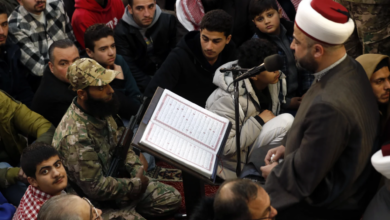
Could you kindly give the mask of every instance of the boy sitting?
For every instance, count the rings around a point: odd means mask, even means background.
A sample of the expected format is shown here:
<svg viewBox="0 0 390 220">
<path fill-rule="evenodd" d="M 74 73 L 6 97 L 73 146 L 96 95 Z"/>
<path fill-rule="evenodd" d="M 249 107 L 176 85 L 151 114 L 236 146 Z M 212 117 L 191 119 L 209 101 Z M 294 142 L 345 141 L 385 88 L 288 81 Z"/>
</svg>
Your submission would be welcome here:
<svg viewBox="0 0 390 220">
<path fill-rule="evenodd" d="M 67 175 L 58 154 L 57 150 L 51 146 L 47 144 L 36 142 L 24 150 L 21 156 L 21 166 L 25 174 L 30 185 L 22 198 L 19 206 L 12 220 L 33 219 L 37 219 L 38 213 L 42 205 L 53 196 L 60 195 L 67 186 Z"/>
<path fill-rule="evenodd" d="M 281 90 L 286 91 L 285 87 L 280 89 L 279 78 L 285 79 L 284 74 L 280 71 L 271 72 L 263 71 L 257 75 L 241 81 L 239 85 L 240 122 L 241 132 L 240 139 L 241 159 L 242 165 L 246 164 L 251 148 L 258 148 L 267 145 L 280 145 L 282 140 L 291 126 L 294 119 L 290 114 L 285 114 L 279 115 L 280 111 L 280 104 L 278 96 Z M 223 151 L 222 162 L 223 168 L 219 166 L 218 175 L 224 179 L 233 179 L 237 177 L 235 171 L 237 162 L 235 113 L 233 93 L 234 88 L 231 84 L 235 77 L 232 72 L 228 72 L 224 73 L 220 72 L 220 68 L 230 68 L 235 64 L 242 68 L 251 68 L 262 64 L 267 56 L 277 53 L 276 48 L 268 41 L 261 39 L 251 39 L 243 44 L 239 50 L 238 60 L 227 63 L 221 66 L 216 72 L 214 76 L 213 83 L 219 87 L 211 95 L 208 99 L 206 105 L 206 109 L 230 120 L 233 126 Z"/>
<path fill-rule="evenodd" d="M 286 74 L 287 95 L 279 94 L 279 97 L 282 102 L 282 112 L 296 112 L 301 102 L 303 96 L 310 87 L 314 79 L 312 74 L 301 68 L 297 68 L 296 62 L 294 56 L 294 52 L 290 49 L 290 45 L 293 40 L 294 23 L 286 20 L 282 16 L 282 12 L 277 5 L 276 0 L 252 0 L 249 9 L 250 16 L 256 27 L 256 32 L 253 38 L 257 38 L 266 39 L 277 46 L 279 54 L 284 56 L 285 61 L 281 71 Z M 283 85 L 283 79 L 281 83 Z"/>
</svg>

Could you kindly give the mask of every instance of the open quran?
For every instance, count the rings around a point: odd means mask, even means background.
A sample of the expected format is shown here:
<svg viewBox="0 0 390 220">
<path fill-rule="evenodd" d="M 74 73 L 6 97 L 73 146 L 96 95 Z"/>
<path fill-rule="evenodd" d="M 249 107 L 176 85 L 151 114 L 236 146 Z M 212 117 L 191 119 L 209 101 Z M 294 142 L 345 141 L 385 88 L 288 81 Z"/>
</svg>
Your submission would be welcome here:
<svg viewBox="0 0 390 220">
<path fill-rule="evenodd" d="M 214 181 L 216 177 L 216 172 L 219 159 L 219 155 L 226 142 L 226 140 L 231 128 L 231 124 L 228 119 L 219 116 L 177 95 L 170 91 L 159 88 L 156 93 L 142 121 L 146 127 L 137 132 L 143 132 L 138 143 L 148 148 L 148 149 L 166 157 L 184 166 L 209 179 Z M 151 106 L 156 103 L 155 107 Z"/>
</svg>

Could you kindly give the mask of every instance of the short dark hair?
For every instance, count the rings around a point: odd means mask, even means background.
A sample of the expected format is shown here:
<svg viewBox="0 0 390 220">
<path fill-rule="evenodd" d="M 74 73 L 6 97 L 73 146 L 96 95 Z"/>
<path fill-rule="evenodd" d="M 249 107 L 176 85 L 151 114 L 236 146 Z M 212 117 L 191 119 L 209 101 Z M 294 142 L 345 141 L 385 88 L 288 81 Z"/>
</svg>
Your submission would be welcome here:
<svg viewBox="0 0 390 220">
<path fill-rule="evenodd" d="M 55 48 L 59 48 L 63 49 L 68 48 L 74 46 L 76 46 L 74 42 L 72 40 L 68 39 L 62 39 L 60 40 L 54 41 L 49 48 L 49 58 L 52 63 L 54 62 L 54 57 L 53 52 Z"/>
<path fill-rule="evenodd" d="M 263 63 L 265 58 L 269 56 L 277 53 L 277 49 L 275 45 L 268 41 L 263 39 L 254 38 L 247 41 L 240 46 L 238 53 L 238 65 L 242 68 L 251 68 L 259 65 Z"/>
<path fill-rule="evenodd" d="M 84 38 L 85 48 L 87 48 L 91 50 L 92 51 L 94 51 L 94 42 L 100 40 L 101 38 L 105 38 L 109 36 L 115 37 L 114 36 L 114 31 L 109 27 L 105 24 L 101 24 L 103 23 L 99 24 L 95 24 L 87 28 L 84 34 Z"/>
<path fill-rule="evenodd" d="M 128 0 L 128 4 L 132 7 L 133 5 L 133 1 L 135 0 Z M 153 0 L 155 1 L 157 0 Z"/>
<path fill-rule="evenodd" d="M 9 15 L 7 11 L 7 8 L 4 3 L 0 2 L 0 14 L 6 14 L 8 18 Z M 7 21 L 8 23 L 8 20 Z"/>
<path fill-rule="evenodd" d="M 247 219 L 251 219 L 251 214 L 248 207 L 248 203 L 253 200 L 257 198 L 257 193 L 259 188 L 261 188 L 259 185 L 247 179 L 234 179 L 236 180 L 226 181 L 220 186 L 215 196 L 213 207 L 214 207 L 214 219 L 217 220 L 227 219 L 236 220 Z M 220 190 L 228 183 L 232 183 L 232 186 L 228 188 L 231 192 L 231 196 L 221 196 Z"/>
<path fill-rule="evenodd" d="M 249 8 L 249 14 L 251 19 L 253 19 L 257 16 L 270 9 L 276 9 L 274 10 L 278 11 L 278 6 L 276 2 L 276 0 L 251 0 Z"/>
<path fill-rule="evenodd" d="M 201 21 L 200 28 L 201 30 L 206 29 L 209 31 L 214 32 L 223 32 L 226 37 L 227 37 L 231 34 L 232 30 L 233 19 L 232 18 L 228 13 L 220 9 L 216 9 L 216 10 L 209 11 L 209 12 L 205 14 Z"/>
<path fill-rule="evenodd" d="M 40 142 L 35 142 L 28 147 L 24 149 L 22 153 L 20 163 L 21 161 L 21 167 L 26 175 L 26 176 L 36 178 L 36 169 L 37 165 L 38 165 L 44 161 L 50 159 L 51 157 L 59 155 L 57 150 L 55 148 L 48 144 Z"/>
</svg>

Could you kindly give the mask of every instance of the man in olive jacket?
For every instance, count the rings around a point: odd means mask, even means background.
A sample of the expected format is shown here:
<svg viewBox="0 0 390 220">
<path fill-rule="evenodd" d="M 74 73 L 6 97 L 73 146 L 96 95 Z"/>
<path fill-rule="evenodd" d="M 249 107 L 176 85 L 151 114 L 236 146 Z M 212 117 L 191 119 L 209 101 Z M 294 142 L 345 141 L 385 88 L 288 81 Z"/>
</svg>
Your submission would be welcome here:
<svg viewBox="0 0 390 220">
<path fill-rule="evenodd" d="M 0 168 L 0 189 L 4 189 L 16 183 L 19 177 L 23 176 L 23 171 L 18 167 L 20 158 L 20 154 L 27 145 L 27 141 L 26 137 L 37 138 L 37 141 L 48 143 L 50 144 L 55 130 L 54 126 L 48 121 L 40 115 L 32 111 L 23 104 L 13 98 L 6 93 L 0 90 L 0 161 L 2 165 L 9 163 L 11 167 L 4 168 Z M 4 194 L 7 198 L 7 193 Z"/>
</svg>

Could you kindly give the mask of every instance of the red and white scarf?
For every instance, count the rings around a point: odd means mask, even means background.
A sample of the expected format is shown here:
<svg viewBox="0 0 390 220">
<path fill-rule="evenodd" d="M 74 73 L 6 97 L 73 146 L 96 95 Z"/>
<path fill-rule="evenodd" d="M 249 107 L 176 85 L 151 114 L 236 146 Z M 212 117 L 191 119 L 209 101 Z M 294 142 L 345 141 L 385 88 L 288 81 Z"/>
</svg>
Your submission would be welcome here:
<svg viewBox="0 0 390 220">
<path fill-rule="evenodd" d="M 205 14 L 203 5 L 201 1 L 202 0 L 180 0 L 176 1 L 176 14 L 180 22 L 188 31 L 199 30 L 201 21 L 204 15 Z"/>
<path fill-rule="evenodd" d="M 45 193 L 34 187 L 30 185 L 26 191 L 20 202 L 20 204 L 16 211 L 15 215 L 13 216 L 13 220 L 35 220 L 37 219 L 38 213 L 41 207 L 44 203 L 45 202 L 53 196 L 50 195 Z"/>
</svg>

